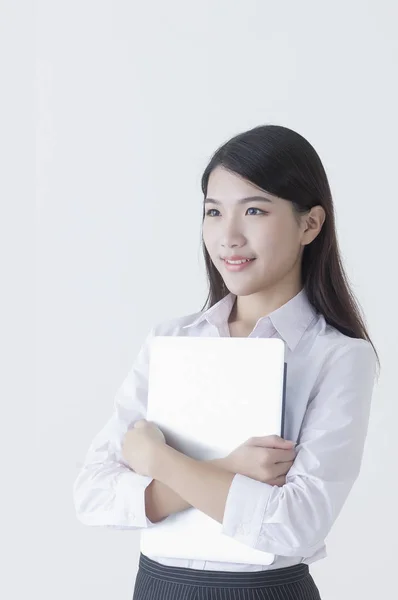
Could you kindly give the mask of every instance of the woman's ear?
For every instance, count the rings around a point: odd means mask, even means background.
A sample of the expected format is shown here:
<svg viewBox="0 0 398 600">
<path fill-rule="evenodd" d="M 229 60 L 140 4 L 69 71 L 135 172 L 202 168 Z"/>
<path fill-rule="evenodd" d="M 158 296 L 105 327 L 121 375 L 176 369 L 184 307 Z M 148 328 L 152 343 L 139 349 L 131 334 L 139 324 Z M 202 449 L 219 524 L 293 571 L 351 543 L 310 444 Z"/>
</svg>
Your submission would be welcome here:
<svg viewBox="0 0 398 600">
<path fill-rule="evenodd" d="M 302 245 L 307 245 L 311 243 L 317 236 L 321 230 L 326 216 L 325 212 L 322 206 L 313 206 L 310 211 L 303 216 L 303 221 L 304 229 L 302 239 Z"/>
</svg>

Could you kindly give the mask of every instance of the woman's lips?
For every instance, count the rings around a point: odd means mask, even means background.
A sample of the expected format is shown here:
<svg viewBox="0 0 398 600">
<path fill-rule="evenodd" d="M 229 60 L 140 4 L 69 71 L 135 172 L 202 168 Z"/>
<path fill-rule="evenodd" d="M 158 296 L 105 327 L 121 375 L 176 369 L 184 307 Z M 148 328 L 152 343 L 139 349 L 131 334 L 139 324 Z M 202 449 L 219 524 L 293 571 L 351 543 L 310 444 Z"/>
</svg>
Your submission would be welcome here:
<svg viewBox="0 0 398 600">
<path fill-rule="evenodd" d="M 243 270 L 247 268 L 253 263 L 255 259 L 251 259 L 240 264 L 232 264 L 228 263 L 224 258 L 224 264 L 226 269 L 231 272 L 238 272 Z"/>
</svg>

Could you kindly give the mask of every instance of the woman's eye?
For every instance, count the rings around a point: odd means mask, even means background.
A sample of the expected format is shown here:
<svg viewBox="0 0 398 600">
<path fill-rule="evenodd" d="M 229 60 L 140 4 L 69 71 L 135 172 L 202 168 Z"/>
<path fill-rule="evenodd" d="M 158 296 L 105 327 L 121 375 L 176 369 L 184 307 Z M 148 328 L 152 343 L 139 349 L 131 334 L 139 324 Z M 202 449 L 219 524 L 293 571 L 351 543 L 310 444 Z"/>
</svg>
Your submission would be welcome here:
<svg viewBox="0 0 398 600">
<path fill-rule="evenodd" d="M 210 214 L 210 213 L 214 212 L 219 212 L 215 209 L 211 209 L 207 211 L 206 214 L 208 216 L 215 216 Z"/>
<path fill-rule="evenodd" d="M 265 212 L 260 209 L 252 207 L 251 207 L 247 210 L 253 210 L 257 211 L 261 214 L 266 214 Z"/>
<path fill-rule="evenodd" d="M 247 209 L 247 211 L 251 210 L 258 211 L 258 212 L 254 214 L 268 214 L 264 211 L 263 211 L 260 209 L 252 207 L 251 207 Z M 217 209 L 211 209 L 206 212 L 206 216 L 211 216 L 209 217 L 218 216 L 210 213 L 219 212 Z"/>
</svg>

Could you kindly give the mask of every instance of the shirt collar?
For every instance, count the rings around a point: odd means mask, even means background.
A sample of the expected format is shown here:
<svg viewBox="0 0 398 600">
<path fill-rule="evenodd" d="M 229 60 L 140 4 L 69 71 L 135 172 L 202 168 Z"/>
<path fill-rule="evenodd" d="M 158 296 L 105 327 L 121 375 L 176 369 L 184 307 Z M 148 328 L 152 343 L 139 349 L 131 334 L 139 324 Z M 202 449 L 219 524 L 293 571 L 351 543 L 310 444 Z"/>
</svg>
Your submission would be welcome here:
<svg viewBox="0 0 398 600">
<path fill-rule="evenodd" d="M 259 327 L 264 320 L 270 320 L 275 328 L 286 343 L 291 351 L 296 347 L 302 336 L 314 318 L 318 313 L 309 301 L 304 287 L 298 294 L 282 306 L 266 316 L 260 318 L 256 324 L 256 328 Z M 236 298 L 235 294 L 229 293 L 225 297 L 208 309 L 200 314 L 193 322 L 188 324 L 182 328 L 185 329 L 196 326 L 206 320 L 209 323 L 218 327 L 225 324 L 227 322 Z"/>
</svg>

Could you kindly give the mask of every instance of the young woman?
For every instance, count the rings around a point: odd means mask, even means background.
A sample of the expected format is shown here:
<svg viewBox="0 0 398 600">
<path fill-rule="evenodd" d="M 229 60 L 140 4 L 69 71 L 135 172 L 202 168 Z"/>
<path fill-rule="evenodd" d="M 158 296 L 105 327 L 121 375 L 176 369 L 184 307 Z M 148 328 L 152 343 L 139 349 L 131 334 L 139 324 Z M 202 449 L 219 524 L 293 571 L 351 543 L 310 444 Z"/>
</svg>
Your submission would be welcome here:
<svg viewBox="0 0 398 600">
<path fill-rule="evenodd" d="M 74 500 L 78 519 L 88 525 L 128 529 L 151 527 L 171 514 L 194 506 L 222 524 L 222 533 L 252 548 L 275 555 L 274 562 L 267 566 L 149 557 L 141 553 L 133 600 L 222 599 L 308 600 L 321 598 L 309 570 L 309 564 L 326 556 L 325 540 L 359 473 L 366 434 L 377 359 L 377 355 L 343 271 L 336 235 L 332 197 L 324 168 L 316 151 L 301 135 L 283 126 L 258 126 L 229 140 L 215 152 L 203 174 L 203 248 L 210 292 L 202 311 L 155 325 L 147 337 L 132 368 L 116 395 L 113 416 L 92 442 L 74 485 Z M 276 436 L 250 439 L 223 459 L 198 462 L 167 445 L 159 428 L 145 420 L 148 376 L 149 342 L 153 335 L 280 337 L 285 342 L 287 367 L 286 441 Z"/>
</svg>

